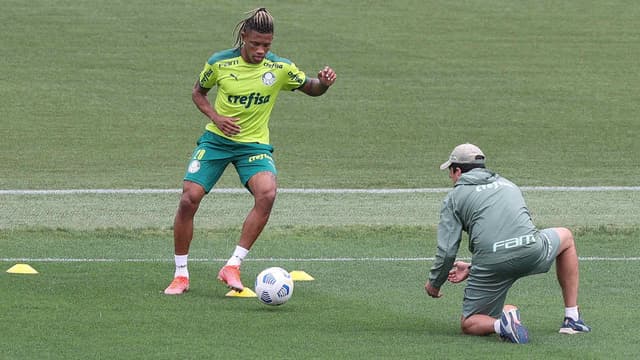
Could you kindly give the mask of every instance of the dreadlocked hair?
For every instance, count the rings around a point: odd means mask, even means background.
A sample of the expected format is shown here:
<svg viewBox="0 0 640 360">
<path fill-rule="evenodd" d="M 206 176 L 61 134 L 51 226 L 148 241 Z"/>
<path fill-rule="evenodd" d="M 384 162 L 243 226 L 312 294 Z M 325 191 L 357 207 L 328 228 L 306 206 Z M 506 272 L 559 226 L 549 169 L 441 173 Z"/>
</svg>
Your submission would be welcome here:
<svg viewBox="0 0 640 360">
<path fill-rule="evenodd" d="M 249 31 L 256 31 L 263 34 L 273 34 L 274 30 L 274 23 L 273 18 L 266 8 L 257 8 L 246 13 L 247 17 L 239 22 L 235 27 L 234 32 L 236 37 L 235 46 L 237 49 L 243 45 L 242 37 L 242 33 L 245 33 Z"/>
</svg>

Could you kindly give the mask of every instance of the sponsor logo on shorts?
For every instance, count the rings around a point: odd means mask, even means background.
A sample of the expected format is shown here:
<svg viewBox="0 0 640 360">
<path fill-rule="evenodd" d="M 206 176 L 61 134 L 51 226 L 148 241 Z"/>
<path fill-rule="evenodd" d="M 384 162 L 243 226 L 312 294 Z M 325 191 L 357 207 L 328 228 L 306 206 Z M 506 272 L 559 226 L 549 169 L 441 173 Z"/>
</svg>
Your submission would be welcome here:
<svg viewBox="0 0 640 360">
<path fill-rule="evenodd" d="M 248 158 L 248 162 L 251 162 L 249 163 L 259 160 L 268 159 L 270 163 L 273 163 L 273 160 L 271 156 L 267 154 L 258 154 L 260 155 L 255 155 Z"/>
<path fill-rule="evenodd" d="M 525 235 L 523 236 L 517 237 L 504 240 L 498 241 L 493 244 L 493 251 L 494 253 L 499 251 L 512 249 L 515 248 L 534 243 L 537 241 L 533 235 Z"/>
<path fill-rule="evenodd" d="M 192 160 L 189 165 L 188 168 L 188 172 L 193 174 L 199 171 L 201 166 L 200 163 L 200 161 L 196 160 Z"/>
</svg>

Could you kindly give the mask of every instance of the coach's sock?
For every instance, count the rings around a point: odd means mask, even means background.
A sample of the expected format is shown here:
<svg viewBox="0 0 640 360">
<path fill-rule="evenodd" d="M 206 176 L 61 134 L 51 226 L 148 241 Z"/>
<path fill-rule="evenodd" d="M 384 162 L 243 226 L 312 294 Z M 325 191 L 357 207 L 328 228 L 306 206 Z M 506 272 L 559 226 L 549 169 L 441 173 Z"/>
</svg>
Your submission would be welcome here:
<svg viewBox="0 0 640 360">
<path fill-rule="evenodd" d="M 499 319 L 494 322 L 494 330 L 497 334 L 501 334 L 501 323 L 500 319 Z"/>
<path fill-rule="evenodd" d="M 174 277 L 182 276 L 185 277 L 189 278 L 189 274 L 187 266 L 187 262 L 188 254 L 186 255 L 176 255 L 174 256 L 175 260 L 175 267 L 176 265 Z"/>
<path fill-rule="evenodd" d="M 249 251 L 249 250 L 239 246 L 236 246 L 232 256 L 229 259 L 226 264 L 227 265 L 239 266 L 247 255 Z"/>
<path fill-rule="evenodd" d="M 579 320 L 579 314 L 578 307 L 576 306 L 574 307 L 565 307 L 565 317 L 571 318 L 572 319 L 576 321 Z"/>
</svg>

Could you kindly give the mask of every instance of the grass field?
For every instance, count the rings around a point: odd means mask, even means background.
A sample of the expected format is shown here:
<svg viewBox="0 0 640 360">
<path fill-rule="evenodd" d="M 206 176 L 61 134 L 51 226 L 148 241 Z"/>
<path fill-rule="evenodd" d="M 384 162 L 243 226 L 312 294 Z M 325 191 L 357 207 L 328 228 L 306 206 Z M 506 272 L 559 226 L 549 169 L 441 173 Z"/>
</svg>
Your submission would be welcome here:
<svg viewBox="0 0 640 360">
<path fill-rule="evenodd" d="M 241 223 L 252 202 L 247 192 L 213 193 L 202 203 L 190 256 L 191 292 L 173 298 L 160 294 L 172 277 L 172 223 L 186 161 L 206 123 L 189 99 L 194 79 L 211 52 L 232 46 L 232 29 L 243 12 L 259 5 L 246 1 L 187 1 L 3 0 L 0 8 L 0 240 L 0 269 L 27 262 L 40 272 L 36 275 L 0 274 L 0 359 L 288 358 L 292 359 L 463 358 L 628 359 L 640 352 L 634 332 L 640 258 L 639 124 L 640 62 L 639 4 L 629 1 L 413 1 L 263 1 L 277 19 L 273 52 L 289 58 L 310 75 L 328 63 L 337 70 L 339 81 L 324 97 L 310 98 L 297 93 L 281 95 L 270 122 L 281 189 L 307 189 L 311 192 L 280 192 L 270 223 L 242 268 L 246 285 L 266 266 L 308 271 L 316 280 L 297 283 L 290 303 L 271 309 L 252 299 L 229 298 L 214 276 L 235 245 Z M 562 316 L 561 296 L 553 272 L 518 282 L 507 300 L 520 306 L 533 340 L 529 346 L 511 346 L 490 338 L 461 336 L 458 324 L 462 294 L 461 285 L 445 285 L 443 299 L 427 298 L 423 288 L 435 249 L 435 232 L 443 191 L 421 192 L 410 189 L 447 189 L 450 179 L 436 168 L 456 144 L 469 141 L 478 144 L 488 156 L 489 166 L 523 186 L 535 221 L 541 227 L 564 225 L 574 229 L 581 258 L 581 308 L 594 333 L 583 336 L 560 336 L 557 332 Z M 20 189 L 156 189 L 168 192 L 124 193 L 18 194 Z M 534 189 L 541 187 L 624 187 L 628 190 L 571 191 Z M 230 168 L 218 187 L 239 191 L 238 178 Z M 407 190 L 390 193 L 367 191 L 373 189 Z M 312 189 L 333 189 L 337 192 L 312 193 Z"/>
<path fill-rule="evenodd" d="M 557 332 L 562 312 L 559 290 L 552 274 L 527 279 L 514 286 L 508 301 L 519 304 L 533 340 L 526 348 L 500 343 L 495 337 L 480 338 L 459 335 L 458 323 L 462 286 L 445 286 L 445 298 L 434 300 L 426 297 L 422 288 L 431 261 L 415 257 L 430 254 L 434 244 L 434 228 L 411 226 L 352 226 L 348 227 L 271 227 L 244 266 L 244 280 L 248 281 L 263 268 L 274 265 L 305 271 L 316 278 L 312 282 L 297 282 L 291 301 L 280 308 L 267 308 L 253 299 L 226 298 L 225 289 L 214 281 L 214 275 L 232 244 L 218 240 L 231 238 L 237 229 L 229 228 L 197 232 L 191 261 L 192 291 L 178 298 L 161 295 L 162 290 L 171 277 L 172 265 L 167 259 L 167 248 L 171 241 L 171 232 L 158 230 L 62 230 L 2 231 L 3 253 L 13 256 L 24 255 L 27 248 L 30 256 L 68 260 L 30 262 L 41 274 L 0 276 L 2 289 L 3 357 L 8 358 L 249 358 L 451 358 L 455 357 L 510 358 L 517 356 L 548 358 L 632 358 L 638 350 L 633 333 L 634 317 L 628 315 L 639 284 L 636 276 L 623 276 L 640 271 L 638 260 L 610 260 L 639 253 L 637 241 L 639 230 L 602 229 L 577 231 L 581 254 L 601 258 L 582 260 L 582 310 L 595 330 L 592 334 L 581 336 L 560 336 Z"/>
</svg>

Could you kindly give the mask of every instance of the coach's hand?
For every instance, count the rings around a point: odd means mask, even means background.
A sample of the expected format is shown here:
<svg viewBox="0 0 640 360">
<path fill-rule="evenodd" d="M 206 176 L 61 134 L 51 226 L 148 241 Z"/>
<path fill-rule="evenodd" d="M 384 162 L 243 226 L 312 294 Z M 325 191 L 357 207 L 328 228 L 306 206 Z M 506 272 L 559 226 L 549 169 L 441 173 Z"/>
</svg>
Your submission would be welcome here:
<svg viewBox="0 0 640 360">
<path fill-rule="evenodd" d="M 441 293 L 439 288 L 436 288 L 431 285 L 429 281 L 427 281 L 425 285 L 425 289 L 428 295 L 433 298 L 438 298 L 442 297 L 442 293 Z"/>
<path fill-rule="evenodd" d="M 469 274 L 469 271 L 471 264 L 462 261 L 454 262 L 452 269 L 448 272 L 448 280 L 453 283 L 458 283 L 466 280 Z"/>
</svg>

